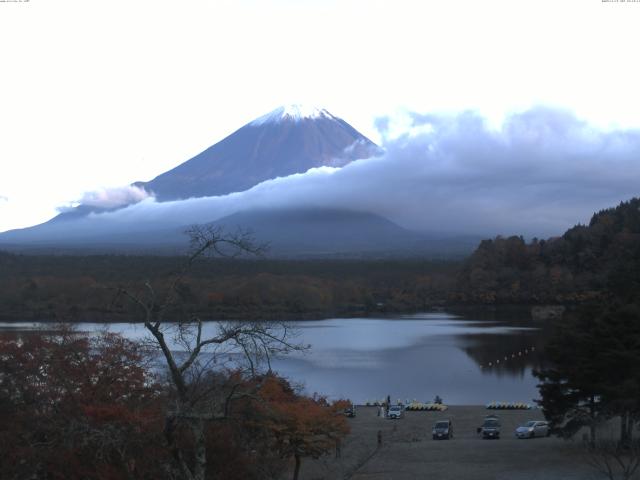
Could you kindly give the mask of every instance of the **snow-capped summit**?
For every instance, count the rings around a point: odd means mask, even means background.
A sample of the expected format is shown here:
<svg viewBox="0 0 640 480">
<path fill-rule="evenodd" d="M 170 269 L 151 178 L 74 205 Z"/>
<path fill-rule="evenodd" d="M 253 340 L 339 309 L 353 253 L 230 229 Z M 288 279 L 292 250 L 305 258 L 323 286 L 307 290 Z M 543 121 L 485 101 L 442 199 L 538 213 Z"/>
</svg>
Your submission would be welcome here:
<svg viewBox="0 0 640 480">
<path fill-rule="evenodd" d="M 161 201 L 220 195 L 246 190 L 266 180 L 305 172 L 311 168 L 324 166 L 341 167 L 354 160 L 366 158 L 379 154 L 380 149 L 346 122 L 323 109 L 301 105 L 287 105 L 279 108 L 249 123 L 221 141 L 189 160 L 147 182 L 139 182 L 135 184 L 154 194 L 156 199 Z"/>
<path fill-rule="evenodd" d="M 283 105 L 251 122 L 250 125 L 255 126 L 259 126 L 268 123 L 275 123 L 283 121 L 293 121 L 295 122 L 307 119 L 312 119 L 325 118 L 332 119 L 336 118 L 327 111 L 328 110 L 308 105 L 296 104 L 291 104 L 287 105 Z"/>
</svg>

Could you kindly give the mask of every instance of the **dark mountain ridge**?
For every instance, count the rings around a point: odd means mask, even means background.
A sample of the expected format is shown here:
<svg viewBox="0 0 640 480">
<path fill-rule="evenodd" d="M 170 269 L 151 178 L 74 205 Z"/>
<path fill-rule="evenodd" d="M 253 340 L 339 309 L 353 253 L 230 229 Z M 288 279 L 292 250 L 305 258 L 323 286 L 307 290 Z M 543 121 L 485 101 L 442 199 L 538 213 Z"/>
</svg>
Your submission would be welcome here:
<svg viewBox="0 0 640 480">
<path fill-rule="evenodd" d="M 305 208 L 283 208 L 279 209 L 261 209 L 241 211 L 212 222 L 202 222 L 221 228 L 230 233 L 240 230 L 249 232 L 256 243 L 268 244 L 267 256 L 285 258 L 365 258 L 391 258 L 425 256 L 432 258 L 459 258 L 469 254 L 480 240 L 475 237 L 449 237 L 445 235 L 425 234 L 405 229 L 383 217 L 371 213 L 339 209 Z M 185 232 L 191 226 L 163 227 L 159 223 L 131 227 L 127 229 L 105 228 L 99 224 L 93 228 L 76 229 L 74 235 L 69 235 L 69 229 L 80 224 L 81 220 L 59 221 L 20 231 L 8 232 L 0 236 L 0 246 L 6 250 L 27 253 L 68 253 L 91 254 L 113 252 L 135 254 L 151 254 L 170 255 L 183 254 L 188 250 L 189 241 Z"/>
<path fill-rule="evenodd" d="M 403 228 L 384 217 L 367 212 L 361 212 L 343 209 L 332 209 L 308 208 L 300 209 L 291 208 L 287 209 L 254 210 L 239 212 L 219 220 L 213 223 L 231 231 L 237 228 L 251 231 L 257 241 L 269 242 L 271 255 L 278 256 L 312 257 L 319 256 L 361 256 L 396 257 L 419 256 L 458 258 L 469 254 L 478 243 L 480 238 L 420 233 Z"/>
</svg>

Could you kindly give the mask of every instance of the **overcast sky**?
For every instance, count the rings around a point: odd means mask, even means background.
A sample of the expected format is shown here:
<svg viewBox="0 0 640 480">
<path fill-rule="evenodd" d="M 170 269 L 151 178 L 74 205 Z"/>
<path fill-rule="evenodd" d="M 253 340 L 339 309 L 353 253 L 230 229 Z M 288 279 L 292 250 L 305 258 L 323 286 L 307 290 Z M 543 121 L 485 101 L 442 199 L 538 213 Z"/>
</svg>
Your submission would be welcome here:
<svg viewBox="0 0 640 480">
<path fill-rule="evenodd" d="M 591 138 L 624 139 L 624 166 L 631 171 L 600 177 L 599 187 L 589 190 L 581 182 L 570 201 L 592 204 L 610 198 L 602 191 L 623 191 L 638 178 L 633 167 L 635 132 L 628 129 L 640 126 L 640 67 L 636 61 L 640 32 L 640 3 L 593 0 L 376 1 L 291 1 L 99 1 L 31 0 L 27 2 L 0 2 L 0 164 L 0 231 L 45 221 L 56 213 L 56 208 L 96 194 L 88 193 L 150 179 L 193 156 L 246 123 L 281 104 L 297 102 L 325 107 L 376 141 L 395 148 L 404 131 L 429 124 L 431 129 L 443 124 L 423 119 L 449 117 L 448 128 L 469 116 L 453 114 L 473 110 L 486 132 L 508 130 L 502 123 L 506 113 L 537 112 L 534 119 L 576 125 L 589 138 L 571 142 L 571 147 L 592 148 Z M 573 187 L 572 178 L 589 179 L 609 168 L 604 159 L 599 164 L 595 151 L 581 152 L 589 162 L 555 170 L 548 182 Z M 441 164 L 452 188 L 463 188 L 468 180 Z M 479 138 L 469 129 L 454 137 L 463 145 L 474 145 Z M 505 198 L 516 198 L 507 179 L 495 185 Z M 551 159 L 570 147 L 545 144 Z M 526 170 L 516 188 L 534 188 L 537 182 L 526 183 Z M 553 108 L 553 115 L 530 108 L 541 105 Z M 500 205 L 492 205 L 488 195 L 486 208 L 500 214 Z M 481 165 L 465 173 L 481 178 Z M 613 162 L 623 158 L 607 149 Z M 389 123 L 375 119 L 391 116 Z"/>
</svg>

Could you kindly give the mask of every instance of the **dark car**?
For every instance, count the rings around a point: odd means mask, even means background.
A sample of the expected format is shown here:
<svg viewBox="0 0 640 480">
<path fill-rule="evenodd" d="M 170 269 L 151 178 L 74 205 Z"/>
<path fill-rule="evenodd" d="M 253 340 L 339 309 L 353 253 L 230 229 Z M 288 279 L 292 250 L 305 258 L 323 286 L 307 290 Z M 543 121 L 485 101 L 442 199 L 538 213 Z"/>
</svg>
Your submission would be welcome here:
<svg viewBox="0 0 640 480">
<path fill-rule="evenodd" d="M 348 417 L 356 417 L 356 406 L 352 404 L 352 405 L 344 409 L 344 415 Z"/>
<path fill-rule="evenodd" d="M 482 425 L 478 430 L 482 435 L 482 439 L 500 439 L 500 431 L 501 425 L 499 419 L 495 414 L 486 416 Z"/>
<path fill-rule="evenodd" d="M 453 431 L 452 424 L 451 420 L 441 420 L 436 422 L 432 430 L 432 435 L 434 440 L 443 439 L 448 439 L 453 438 Z"/>
</svg>

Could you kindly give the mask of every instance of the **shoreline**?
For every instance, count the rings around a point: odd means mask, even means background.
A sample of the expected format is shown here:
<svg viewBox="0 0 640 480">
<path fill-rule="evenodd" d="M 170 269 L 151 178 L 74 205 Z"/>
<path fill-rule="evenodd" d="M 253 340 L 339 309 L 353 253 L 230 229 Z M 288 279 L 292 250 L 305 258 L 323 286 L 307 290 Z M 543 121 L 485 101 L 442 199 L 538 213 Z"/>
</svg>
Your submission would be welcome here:
<svg viewBox="0 0 640 480">
<path fill-rule="evenodd" d="M 448 305 L 436 305 L 423 309 L 399 309 L 395 310 L 383 309 L 373 311 L 359 310 L 345 310 L 314 312 L 271 312 L 261 315 L 219 315 L 212 319 L 202 320 L 206 322 L 223 321 L 260 321 L 271 322 L 280 321 L 314 321 L 336 319 L 379 318 L 391 320 L 399 316 L 438 313 L 444 313 L 464 317 L 474 315 L 479 320 L 498 321 L 507 316 L 517 315 L 533 321 L 555 320 L 561 317 L 557 312 L 571 307 L 567 305 L 554 305 L 546 304 L 465 305 L 456 304 Z M 0 323 L 44 323 L 49 324 L 67 323 L 71 324 L 84 323 L 107 324 L 124 323 L 133 324 L 144 323 L 143 320 L 136 320 L 139 316 L 130 314 L 101 312 L 90 316 L 79 316 L 72 318 L 65 318 L 41 319 L 20 317 L 13 314 L 0 314 Z M 200 312 L 201 317 L 213 315 L 209 312 Z M 535 314 L 536 311 L 542 311 L 542 314 Z"/>
</svg>

